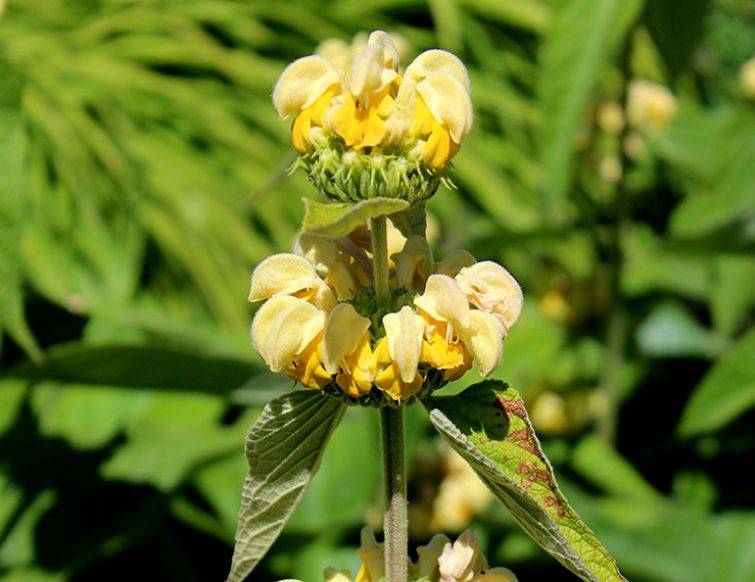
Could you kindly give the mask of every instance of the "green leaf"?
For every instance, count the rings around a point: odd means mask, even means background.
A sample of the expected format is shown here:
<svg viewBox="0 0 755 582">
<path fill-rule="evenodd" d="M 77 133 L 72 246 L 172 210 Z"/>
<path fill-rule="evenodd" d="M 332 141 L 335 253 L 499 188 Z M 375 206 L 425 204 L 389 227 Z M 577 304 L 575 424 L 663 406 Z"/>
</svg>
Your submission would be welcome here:
<svg viewBox="0 0 755 582">
<path fill-rule="evenodd" d="M 728 334 L 734 332 L 739 324 L 746 318 L 755 303 L 755 286 L 751 285 L 755 278 L 755 259 L 751 256 L 738 257 L 734 256 L 720 256 L 713 260 L 713 279 L 710 297 L 710 304 L 716 329 Z"/>
<path fill-rule="evenodd" d="M 92 347 L 77 343 L 60 346 L 50 351 L 50 356 L 42 366 L 24 364 L 3 374 L 8 377 L 25 378 L 37 381 L 45 380 L 104 386 L 174 390 L 227 394 L 241 387 L 261 370 L 259 366 L 249 361 L 187 350 L 149 346 L 102 346 Z"/>
<path fill-rule="evenodd" d="M 425 236 L 426 226 L 426 211 L 424 201 L 415 204 L 406 210 L 390 215 L 389 218 L 396 228 L 407 238 L 413 235 Z"/>
<path fill-rule="evenodd" d="M 267 405 L 247 436 L 245 451 L 251 468 L 243 486 L 236 536 L 236 542 L 228 582 L 242 582 L 254 568 L 276 539 L 301 498 L 306 487 L 317 470 L 328 440 L 344 414 L 346 406 L 337 400 L 312 391 L 296 391 L 275 399 Z"/>
<path fill-rule="evenodd" d="M 670 231 L 677 237 L 695 237 L 709 233 L 728 224 L 750 219 L 755 213 L 755 183 L 752 179 L 752 169 L 755 164 L 755 117 L 746 111 L 732 110 L 725 111 L 712 120 L 705 120 L 706 115 L 694 110 L 677 122 L 682 125 L 681 130 L 676 130 L 677 121 L 672 125 L 671 147 L 685 154 L 690 165 L 711 169 L 706 172 L 709 176 L 708 187 L 691 193 L 675 208 L 670 221 Z M 695 137 L 703 144 L 690 143 L 684 130 L 689 119 L 699 128 L 710 127 L 714 132 L 700 133 Z M 709 156 L 693 157 L 693 153 L 699 150 L 708 150 Z"/>
<path fill-rule="evenodd" d="M 499 22 L 503 24 L 519 27 L 538 33 L 542 31 L 548 23 L 550 14 L 548 4 L 539 0 L 517 0 L 517 2 L 501 2 L 497 0 L 462 0 L 459 4 L 471 12 L 478 13 L 486 19 Z"/>
<path fill-rule="evenodd" d="M 634 500 L 638 503 L 649 505 L 661 502 L 662 498 L 658 492 L 648 483 L 631 463 L 624 458 L 604 440 L 596 436 L 592 435 L 581 440 L 574 449 L 572 464 L 575 469 L 592 483 L 611 495 Z"/>
<path fill-rule="evenodd" d="M 571 571 L 584 580 L 594 582 L 624 581 L 615 561 L 570 506 L 558 487 L 551 467 L 541 448 L 518 393 L 503 382 L 487 380 L 473 386 L 457 396 L 430 398 L 423 401 L 430 413 L 431 421 L 438 431 L 473 468 L 484 482 L 509 510 L 522 528 L 544 549 Z"/>
<path fill-rule="evenodd" d="M 655 307 L 639 326 L 637 330 L 637 341 L 640 349 L 643 353 L 655 358 L 710 356 L 715 347 L 713 338 L 708 332 L 683 305 L 675 302 L 665 302 Z"/>
<path fill-rule="evenodd" d="M 314 535 L 363 521 L 364 509 L 374 497 L 381 483 L 379 446 L 374 436 L 377 432 L 374 411 L 351 406 L 330 441 L 319 471 L 307 490 L 296 510 L 287 522 L 286 531 L 309 535 Z"/>
<path fill-rule="evenodd" d="M 746 334 L 730 352 L 709 371 L 695 390 L 689 400 L 683 413 L 678 430 L 683 435 L 687 436 L 711 432 L 724 426 L 746 410 L 755 405 L 755 344 L 755 329 Z"/>
<path fill-rule="evenodd" d="M 23 165 L 25 148 L 25 141 L 17 115 L 12 114 L 5 108 L 0 108 L 0 190 L 0 282 L 0 336 L 4 327 L 25 352 L 35 361 L 41 361 L 42 354 L 24 318 L 22 287 L 22 274 L 20 252 L 20 243 L 24 227 L 24 204 L 22 186 L 24 171 Z"/>
<path fill-rule="evenodd" d="M 620 0 L 562 0 L 556 2 L 542 49 L 539 83 L 539 98 L 543 115 L 542 156 L 547 201 L 560 205 L 572 181 L 574 147 L 596 84 L 603 67 L 621 41 L 643 5 L 641 0 L 624 1 Z"/>
<path fill-rule="evenodd" d="M 370 218 L 398 213 L 409 209 L 409 202 L 399 199 L 377 197 L 354 203 L 322 203 L 304 197 L 305 213 L 303 224 L 304 230 L 311 233 L 332 237 L 345 236 L 359 226 L 366 223 Z"/>
</svg>

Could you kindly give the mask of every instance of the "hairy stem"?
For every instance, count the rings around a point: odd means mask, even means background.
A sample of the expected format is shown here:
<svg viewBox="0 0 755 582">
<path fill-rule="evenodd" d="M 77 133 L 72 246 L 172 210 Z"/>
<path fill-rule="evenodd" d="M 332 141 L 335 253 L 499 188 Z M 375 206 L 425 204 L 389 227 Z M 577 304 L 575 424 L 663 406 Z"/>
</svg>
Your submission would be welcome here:
<svg viewBox="0 0 755 582">
<path fill-rule="evenodd" d="M 389 298 L 389 279 L 388 266 L 387 235 L 386 216 L 379 216 L 370 220 L 373 260 L 373 265 L 374 287 L 377 299 L 379 304 L 385 304 Z"/>
<path fill-rule="evenodd" d="M 384 407 L 380 409 L 384 482 L 386 509 L 384 520 L 385 558 L 386 582 L 406 582 L 408 575 L 408 526 L 406 484 L 406 470 L 404 444 L 404 407 Z"/>
<path fill-rule="evenodd" d="M 408 582 L 408 532 L 406 470 L 404 443 L 404 406 L 393 407 L 387 406 L 380 409 L 381 429 L 381 442 L 383 465 L 385 501 L 386 508 L 384 519 L 385 563 L 386 582 Z M 390 293 L 389 283 L 386 216 L 371 219 L 370 223 L 372 242 L 374 285 L 378 305 L 383 305 L 388 301 Z"/>
</svg>

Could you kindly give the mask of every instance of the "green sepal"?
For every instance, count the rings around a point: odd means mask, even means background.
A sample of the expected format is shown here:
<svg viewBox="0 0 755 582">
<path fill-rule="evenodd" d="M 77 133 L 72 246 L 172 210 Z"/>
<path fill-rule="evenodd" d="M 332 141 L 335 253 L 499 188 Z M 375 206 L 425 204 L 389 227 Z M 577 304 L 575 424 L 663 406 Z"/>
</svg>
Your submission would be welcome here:
<svg viewBox="0 0 755 582">
<path fill-rule="evenodd" d="M 500 499 L 523 529 L 533 540 L 581 579 L 591 582 L 617 582 L 625 580 L 613 558 L 569 505 L 557 485 L 551 465 L 545 456 L 528 417 L 522 400 L 516 391 L 503 382 L 488 380 L 475 385 L 456 396 L 426 398 L 423 403 L 430 413 L 431 422 L 452 447 L 469 463 L 492 492 Z"/>
<path fill-rule="evenodd" d="M 369 219 L 386 215 L 392 215 L 407 210 L 410 205 L 407 201 L 401 199 L 376 197 L 353 203 L 346 203 L 338 202 L 324 203 L 304 198 L 305 212 L 303 223 L 304 231 L 314 234 L 335 238 L 347 235 L 360 225 L 367 223 Z"/>
<path fill-rule="evenodd" d="M 346 409 L 342 402 L 311 390 L 299 390 L 280 396 L 266 405 L 259 418 L 249 431 L 245 444 L 245 453 L 251 469 L 244 482 L 238 519 L 234 552 L 227 582 L 242 582 L 252 571 L 279 535 L 288 519 L 298 504 L 307 486 L 318 469 L 326 445 L 333 431 L 339 423 Z"/>
<path fill-rule="evenodd" d="M 391 221 L 404 237 L 408 238 L 413 235 L 417 235 L 425 237 L 426 225 L 426 215 L 425 202 L 421 201 L 416 203 L 406 210 L 390 215 L 389 217 Z"/>
</svg>

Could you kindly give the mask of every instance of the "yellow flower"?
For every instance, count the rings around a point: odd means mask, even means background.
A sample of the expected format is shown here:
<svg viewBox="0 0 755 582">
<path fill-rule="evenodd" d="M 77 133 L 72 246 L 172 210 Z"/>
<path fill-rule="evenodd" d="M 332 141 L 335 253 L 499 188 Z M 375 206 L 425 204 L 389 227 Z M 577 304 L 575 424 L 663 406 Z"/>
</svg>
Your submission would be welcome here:
<svg viewBox="0 0 755 582">
<path fill-rule="evenodd" d="M 396 402 L 410 399 L 427 385 L 431 390 L 462 376 L 476 360 L 481 375 L 486 376 L 500 363 L 503 338 L 521 311 L 521 291 L 517 283 L 503 267 L 489 261 L 476 263 L 469 253 L 456 250 L 435 266 L 428 243 L 420 237 L 413 236 L 406 240 L 403 249 L 393 255 L 394 267 L 392 281 L 397 290 L 392 310 L 377 321 L 369 319 L 376 309 L 371 279 L 372 272 L 365 240 L 357 234 L 335 240 L 307 234 L 300 235 L 295 246 L 296 254 L 284 253 L 271 256 L 260 263 L 252 274 L 250 301 L 268 300 L 257 312 L 252 325 L 252 342 L 272 372 L 282 371 L 307 387 L 337 389 L 355 399 L 372 393 L 374 386 Z M 442 375 L 429 375 L 432 369 L 441 371 Z M 437 384 L 426 385 L 428 377 Z M 449 274 L 433 273 L 435 269 Z"/>
<path fill-rule="evenodd" d="M 326 318 L 325 312 L 316 306 L 304 300 L 288 295 L 275 295 L 258 310 L 252 323 L 252 338 L 254 346 L 273 372 L 281 371 L 300 381 L 303 385 L 314 388 L 322 388 L 330 381 L 331 375 L 322 367 L 322 336 Z"/>
<path fill-rule="evenodd" d="M 395 400 L 405 399 L 415 394 L 422 385 L 423 379 L 418 370 L 424 330 L 424 320 L 415 313 L 411 307 L 405 305 L 399 312 L 385 315 L 383 321 L 386 337 L 379 341 L 375 350 L 377 368 L 375 376 L 375 385 Z"/>
<path fill-rule="evenodd" d="M 377 542 L 370 527 L 364 527 L 360 533 L 361 548 L 356 552 L 362 560 L 362 565 L 355 579 L 355 582 L 379 582 L 385 575 L 384 567 L 385 563 L 385 557 L 384 544 Z"/>
<path fill-rule="evenodd" d="M 481 310 L 494 316 L 503 328 L 505 336 L 510 328 L 517 320 L 521 312 L 523 301 L 523 296 L 520 286 L 514 278 L 505 268 L 491 261 L 483 261 L 460 269 L 455 279 L 460 288 L 474 306 Z"/>
<path fill-rule="evenodd" d="M 492 493 L 481 481 L 470 465 L 464 461 L 462 457 L 447 445 L 441 448 L 445 464 L 446 472 L 439 486 L 437 494 L 433 502 L 430 523 L 431 530 L 440 531 L 444 530 L 458 531 L 467 526 L 474 516 L 483 513 L 488 507 L 493 497 Z"/>
<path fill-rule="evenodd" d="M 473 113 L 470 96 L 471 88 L 467 71 L 459 59 L 450 53 L 438 49 L 427 51 L 418 56 L 407 69 L 397 96 L 398 106 L 410 112 L 411 125 L 408 133 L 413 136 L 419 136 L 425 140 L 422 150 L 425 162 L 433 168 L 443 168 L 458 150 L 461 143 L 472 127 Z"/>
<path fill-rule="evenodd" d="M 351 396 L 358 397 L 370 391 L 374 377 L 375 360 L 370 346 L 369 335 L 370 320 L 358 314 L 351 304 L 341 303 L 334 308 L 329 317 L 325 328 L 323 342 L 323 364 L 328 373 L 336 376 L 336 382 L 343 391 Z"/>
<path fill-rule="evenodd" d="M 441 50 L 431 50 L 421 54 L 411 63 L 402 77 L 399 67 L 399 54 L 391 37 L 382 30 L 371 33 L 363 49 L 351 51 L 342 43 L 335 41 L 321 47 L 319 54 L 297 59 L 283 71 L 273 91 L 273 103 L 280 117 L 296 114 L 292 128 L 292 141 L 296 150 L 303 154 L 321 144 L 323 135 L 336 135 L 346 150 L 362 151 L 377 148 L 399 148 L 407 156 L 412 152 L 419 152 L 422 160 L 430 169 L 442 169 L 447 165 L 470 130 L 472 123 L 472 110 L 469 79 L 463 64 L 452 54 Z"/>
<path fill-rule="evenodd" d="M 479 549 L 476 537 L 471 531 L 467 530 L 452 544 L 446 536 L 440 534 L 433 537 L 428 544 L 417 548 L 418 561 L 409 563 L 409 573 L 412 580 L 424 579 L 430 582 L 518 582 L 514 573 L 505 568 L 487 568 L 487 561 Z M 353 582 L 378 582 L 384 578 L 384 544 L 376 541 L 371 528 L 365 526 L 361 533 L 361 546 L 357 553 L 362 560 L 362 565 Z M 351 582 L 349 571 L 339 571 L 329 567 L 325 572 L 325 582 Z M 293 579 L 280 582 L 300 582 Z"/>
<path fill-rule="evenodd" d="M 739 72 L 739 78 L 741 86 L 746 96 L 751 99 L 755 99 L 755 56 L 744 63 L 742 65 Z"/>
<path fill-rule="evenodd" d="M 396 286 L 414 290 L 420 290 L 424 288 L 427 278 L 433 271 L 433 259 L 430 247 L 426 239 L 415 234 L 405 241 L 403 250 L 390 256 L 395 266 L 395 282 Z"/>
<path fill-rule="evenodd" d="M 480 550 L 475 534 L 468 529 L 452 544 L 448 543 L 444 546 L 443 551 L 438 560 L 440 577 L 438 582 L 517 582 L 516 576 L 509 570 L 505 568 L 498 568 L 488 569 L 487 560 Z"/>
<path fill-rule="evenodd" d="M 336 298 L 331 289 L 319 276 L 313 264 L 303 257 L 288 253 L 281 253 L 269 257 L 262 261 L 253 272 L 249 297 L 249 301 L 257 301 L 269 298 L 279 294 L 293 295 L 310 302 L 325 310 L 329 310 L 336 304 Z"/>
<path fill-rule="evenodd" d="M 434 274 L 428 278 L 424 294 L 416 298 L 414 302 L 420 309 L 420 314 L 427 322 L 425 340 L 428 345 L 423 353 L 430 365 L 441 369 L 452 370 L 460 365 L 458 360 L 459 348 L 454 349 L 453 344 L 463 343 L 463 347 L 477 361 L 480 373 L 484 376 L 488 375 L 501 361 L 503 331 L 500 325 L 492 315 L 483 311 L 470 309 L 468 298 L 454 279 L 446 275 Z M 440 357 L 443 363 L 436 361 L 435 357 Z M 468 363 L 462 372 L 468 368 Z"/>
<path fill-rule="evenodd" d="M 633 127 L 643 129 L 647 128 L 655 130 L 661 130 L 667 127 L 671 121 L 677 109 L 677 103 L 676 99 L 669 89 L 661 85 L 645 80 L 632 80 L 628 87 L 627 110 L 627 117 L 629 124 Z"/>
</svg>

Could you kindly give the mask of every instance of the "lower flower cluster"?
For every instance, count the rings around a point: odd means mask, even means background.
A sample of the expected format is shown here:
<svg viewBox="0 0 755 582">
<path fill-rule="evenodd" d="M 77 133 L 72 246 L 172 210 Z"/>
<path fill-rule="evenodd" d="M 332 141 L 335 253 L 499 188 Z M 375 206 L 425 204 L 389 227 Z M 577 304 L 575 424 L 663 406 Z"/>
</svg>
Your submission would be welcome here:
<svg viewBox="0 0 755 582">
<path fill-rule="evenodd" d="M 489 568 L 486 558 L 479 549 L 476 537 L 471 530 L 466 530 L 453 544 L 444 534 L 435 535 L 427 545 L 417 548 L 418 560 L 409 563 L 410 580 L 417 582 L 518 582 L 517 578 L 511 570 L 501 567 Z M 384 579 L 384 545 L 376 541 L 373 532 L 368 526 L 361 531 L 361 546 L 357 553 L 362 560 L 362 564 L 353 582 L 378 582 Z M 328 567 L 324 574 L 324 582 L 352 582 L 350 571 L 339 571 Z M 301 582 L 289 579 L 280 582 Z"/>
<path fill-rule="evenodd" d="M 391 299 L 386 306 L 377 306 L 372 288 L 372 265 L 367 233 L 359 231 L 335 240 L 304 233 L 297 241 L 294 253 L 272 255 L 257 266 L 252 276 L 250 301 L 266 300 L 252 321 L 253 344 L 272 371 L 281 371 L 310 388 L 336 390 L 358 399 L 377 389 L 394 401 L 404 401 L 416 395 L 432 378 L 440 384 L 462 377 L 475 359 L 481 375 L 487 375 L 500 363 L 503 339 L 520 314 L 523 294 L 514 278 L 502 266 L 489 261 L 477 262 L 467 251 L 454 251 L 435 264 L 427 240 L 415 235 L 406 240 L 401 250 L 391 256 Z"/>
</svg>

